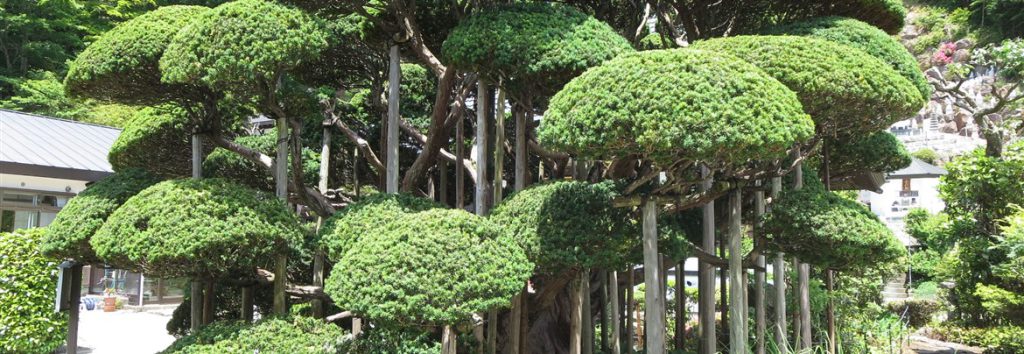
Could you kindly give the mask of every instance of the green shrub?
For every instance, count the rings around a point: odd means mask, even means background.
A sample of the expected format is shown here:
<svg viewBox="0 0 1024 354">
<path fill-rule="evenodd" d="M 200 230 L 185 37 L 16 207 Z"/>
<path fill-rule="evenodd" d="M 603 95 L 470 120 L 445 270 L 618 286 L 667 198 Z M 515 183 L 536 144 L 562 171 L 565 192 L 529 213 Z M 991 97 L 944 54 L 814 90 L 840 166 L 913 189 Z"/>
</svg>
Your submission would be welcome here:
<svg viewBox="0 0 1024 354">
<path fill-rule="evenodd" d="M 67 321 L 65 314 L 54 312 L 58 265 L 58 261 L 43 255 L 37 250 L 38 244 L 43 241 L 44 229 L 24 229 L 9 233 L 0 233 L 0 353 L 53 353 L 63 342 L 66 331 Z"/>
<path fill-rule="evenodd" d="M 40 246 L 40 250 L 46 255 L 60 259 L 73 259 L 85 263 L 98 263 L 99 261 L 90 244 L 91 238 L 104 223 L 110 215 L 128 199 L 144 189 L 159 182 L 143 170 L 135 169 L 128 169 L 95 182 L 69 201 L 61 210 L 50 224 Z"/>
<path fill-rule="evenodd" d="M 895 315 L 899 316 L 910 326 L 914 328 L 921 327 L 931 322 L 933 315 L 938 312 L 942 308 L 939 302 L 932 300 L 906 300 L 890 302 L 885 304 L 886 308 Z"/>
<path fill-rule="evenodd" d="M 919 283 L 913 290 L 913 298 L 921 300 L 936 300 L 938 296 L 939 288 L 937 283 L 933 281 L 924 281 Z"/>
<path fill-rule="evenodd" d="M 192 150 L 190 138 L 196 127 L 182 109 L 166 106 L 144 108 L 135 114 L 115 141 L 108 154 L 108 159 L 116 172 L 134 168 L 142 169 L 159 178 L 168 179 L 192 176 Z"/>
<path fill-rule="evenodd" d="M 975 286 L 974 294 L 981 300 L 981 305 L 991 318 L 1008 319 L 1012 321 L 1019 321 L 1024 315 L 1024 294 L 1022 294 L 993 285 L 978 283 Z"/>
<path fill-rule="evenodd" d="M 398 216 L 359 238 L 336 263 L 326 283 L 325 291 L 338 305 L 374 322 L 398 324 L 404 326 L 454 324 L 468 319 L 471 314 L 507 306 L 513 296 L 520 291 L 535 267 L 528 261 L 524 252 L 512 239 L 503 236 L 501 229 L 490 221 L 460 210 L 444 209 L 431 209 L 426 211 Z"/>
<path fill-rule="evenodd" d="M 242 322 L 215 322 L 205 327 L 196 333 L 179 339 L 161 353 L 168 354 L 243 354 L 262 353 L 327 354 L 338 353 L 344 333 L 340 327 L 319 319 L 297 316 L 290 318 L 269 317 L 250 325 Z"/>
<path fill-rule="evenodd" d="M 294 213 L 279 199 L 270 194 L 249 189 L 222 179 L 188 179 L 161 182 L 132 197 L 113 213 L 92 239 L 92 245 L 100 259 L 124 268 L 140 270 L 161 277 L 215 278 L 243 274 L 251 274 L 257 266 L 268 270 L 274 255 L 301 247 L 304 233 Z"/>
<path fill-rule="evenodd" d="M 615 269 L 623 265 L 625 254 L 631 239 L 638 239 L 636 228 L 629 228 L 629 218 L 627 209 L 614 207 L 611 202 L 618 195 L 610 183 L 596 184 L 566 181 L 559 181 L 535 186 L 512 195 L 494 209 L 490 218 L 524 249 L 528 258 L 544 273 L 557 273 L 568 269 L 607 268 Z"/>
<path fill-rule="evenodd" d="M 164 102 L 170 99 L 180 97 L 182 87 L 162 84 L 158 63 L 175 34 L 210 9 L 197 6 L 164 6 L 125 22 L 102 35 L 71 62 L 65 82 L 66 90 L 72 95 L 126 103 L 152 104 Z"/>
<path fill-rule="evenodd" d="M 519 3 L 512 5 L 498 6 L 476 13 L 460 22 L 451 32 L 442 47 L 442 53 L 453 66 L 463 70 L 477 72 L 484 78 L 492 82 L 502 80 L 502 85 L 515 95 L 531 97 L 554 95 L 567 82 L 590 67 L 595 66 L 620 54 L 633 51 L 628 41 L 607 24 L 568 6 L 551 3 Z"/>
<path fill-rule="evenodd" d="M 832 134 L 860 134 L 882 130 L 895 122 L 912 116 L 926 103 L 914 85 L 884 62 L 858 49 L 821 39 L 795 36 L 737 36 L 700 41 L 693 44 L 691 48 L 735 55 L 760 68 L 796 92 L 804 109 L 815 121 L 817 131 Z"/>
<path fill-rule="evenodd" d="M 352 354 L 375 354 L 379 353 L 400 354 L 435 354 L 441 351 L 441 343 L 437 340 L 430 333 L 418 331 L 415 327 L 403 329 L 386 326 L 382 326 L 368 329 L 358 337 L 351 341 L 346 342 L 346 346 L 341 352 Z"/>
<path fill-rule="evenodd" d="M 913 152 L 911 155 L 912 156 L 930 164 L 935 164 L 939 161 L 939 157 L 937 153 L 933 150 L 929 148 L 925 148 Z"/>
<path fill-rule="evenodd" d="M 668 49 L 676 47 L 675 43 L 668 39 L 667 39 L 660 34 L 655 32 L 656 33 L 651 33 L 643 37 L 639 42 L 638 46 L 640 50 L 651 50 Z"/>
<path fill-rule="evenodd" d="M 329 259 L 336 261 L 342 258 L 347 250 L 364 235 L 376 233 L 378 228 L 383 228 L 396 219 L 405 214 L 418 212 L 443 207 L 432 200 L 404 194 L 391 194 L 375 193 L 356 202 L 337 212 L 329 218 L 321 229 L 321 244 Z"/>
<path fill-rule="evenodd" d="M 550 107 L 538 129 L 538 137 L 543 144 L 584 158 L 599 159 L 635 154 L 654 161 L 658 166 L 668 166 L 680 160 L 699 160 L 730 163 L 782 157 L 793 142 L 809 139 L 813 132 L 812 122 L 802 111 L 795 95 L 778 82 L 751 65 L 731 56 L 709 51 L 674 49 L 642 52 L 620 56 L 590 70 L 573 80 L 551 100 Z"/>
<path fill-rule="evenodd" d="M 1012 326 L 1000 326 L 984 328 L 961 327 L 953 325 L 947 324 L 938 327 L 934 329 L 934 335 L 940 339 L 975 346 L 980 346 L 985 347 L 984 354 L 1015 354 L 1024 352 L 1024 339 L 1021 335 L 1024 331 L 1024 327 Z"/>
<path fill-rule="evenodd" d="M 841 176 L 852 176 L 862 172 L 877 172 L 884 173 L 896 171 L 909 166 L 912 161 L 902 142 L 889 132 L 882 131 L 865 136 L 861 135 L 833 139 L 825 138 L 829 140 L 827 147 L 830 153 L 830 171 L 833 178 Z"/>
<path fill-rule="evenodd" d="M 275 191 L 275 179 L 268 169 L 249 160 L 244 158 L 236 153 L 223 148 L 218 147 L 207 156 L 203 163 L 203 169 L 204 177 L 223 178 L 237 182 L 251 188 L 271 192 Z M 269 156 L 276 156 L 277 141 L 276 128 L 260 135 L 237 137 L 235 142 L 246 147 L 256 150 Z M 320 155 L 305 146 L 302 150 L 303 176 L 307 185 L 315 185 L 319 179 Z M 291 160 L 293 156 L 289 151 L 289 158 L 288 167 L 290 176 L 292 164 Z"/>
</svg>

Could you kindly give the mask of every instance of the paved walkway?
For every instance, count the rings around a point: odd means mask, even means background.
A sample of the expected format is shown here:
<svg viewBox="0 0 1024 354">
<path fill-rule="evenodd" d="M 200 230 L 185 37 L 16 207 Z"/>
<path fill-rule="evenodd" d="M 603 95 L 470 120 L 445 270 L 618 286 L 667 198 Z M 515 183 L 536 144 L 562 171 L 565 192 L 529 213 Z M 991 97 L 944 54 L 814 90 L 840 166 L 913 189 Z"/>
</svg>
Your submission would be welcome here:
<svg viewBox="0 0 1024 354">
<path fill-rule="evenodd" d="M 79 354 L 143 354 L 156 353 L 168 347 L 176 338 L 168 334 L 165 328 L 170 316 L 171 310 L 167 310 L 140 312 L 121 310 L 116 312 L 106 313 L 102 311 L 83 311 L 80 318 L 79 335 Z"/>
<path fill-rule="evenodd" d="M 909 348 L 913 353 L 922 354 L 979 354 L 983 352 L 982 348 L 971 347 L 959 344 L 940 341 L 922 336 L 913 334 L 910 338 L 911 342 Z"/>
</svg>

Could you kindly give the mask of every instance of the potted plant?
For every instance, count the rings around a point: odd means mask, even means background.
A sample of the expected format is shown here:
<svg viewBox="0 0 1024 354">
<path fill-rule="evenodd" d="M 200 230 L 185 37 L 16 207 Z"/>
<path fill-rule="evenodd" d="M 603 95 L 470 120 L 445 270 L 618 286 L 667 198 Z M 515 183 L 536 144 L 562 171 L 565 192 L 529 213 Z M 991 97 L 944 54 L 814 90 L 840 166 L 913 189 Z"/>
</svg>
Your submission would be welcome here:
<svg viewBox="0 0 1024 354">
<path fill-rule="evenodd" d="M 116 311 L 116 289 L 112 288 L 107 288 L 104 292 L 105 295 L 104 300 L 104 304 L 103 308 L 104 312 L 112 312 Z"/>
</svg>

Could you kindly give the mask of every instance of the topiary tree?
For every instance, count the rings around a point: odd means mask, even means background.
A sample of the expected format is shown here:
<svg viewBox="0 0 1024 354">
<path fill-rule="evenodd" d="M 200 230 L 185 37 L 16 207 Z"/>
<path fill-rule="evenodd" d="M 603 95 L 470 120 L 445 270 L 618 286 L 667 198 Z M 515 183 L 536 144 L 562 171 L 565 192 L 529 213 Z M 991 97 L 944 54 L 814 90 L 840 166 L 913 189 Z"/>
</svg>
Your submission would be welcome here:
<svg viewBox="0 0 1024 354">
<path fill-rule="evenodd" d="M 321 229 L 321 246 L 331 260 L 339 261 L 351 247 L 364 236 L 368 235 L 378 228 L 394 221 L 403 215 L 444 207 L 434 201 L 405 194 L 394 194 L 374 193 L 344 208 L 325 221 L 324 225 Z"/>
<path fill-rule="evenodd" d="M 693 44 L 693 48 L 735 55 L 760 68 L 796 92 L 805 110 L 814 120 L 818 132 L 822 134 L 860 134 L 882 130 L 897 121 L 913 115 L 922 107 L 925 101 L 913 84 L 890 67 L 869 54 L 854 48 L 821 39 L 791 36 L 738 36 L 701 41 Z"/>
<path fill-rule="evenodd" d="M 181 178 L 191 176 L 192 162 L 190 136 L 195 131 L 195 126 L 183 110 L 169 106 L 144 108 L 135 114 L 115 141 L 108 154 L 108 159 L 115 171 L 123 171 L 131 169 L 142 169 L 154 176 L 164 179 Z"/>
<path fill-rule="evenodd" d="M 869 135 L 837 138 L 826 145 L 831 160 L 830 167 L 830 177 L 833 179 L 849 177 L 864 172 L 892 172 L 909 166 L 912 159 L 901 141 L 889 132 L 883 131 Z"/>
<path fill-rule="evenodd" d="M 222 179 L 189 179 L 165 181 L 148 188 L 129 199 L 112 214 L 92 239 L 91 243 L 98 256 L 109 263 L 163 277 L 186 277 L 211 279 L 251 275 L 257 267 L 267 268 L 273 261 L 272 256 L 302 246 L 303 231 L 294 215 L 282 201 L 262 192 L 252 190 Z"/>
<path fill-rule="evenodd" d="M 43 255 L 38 250 L 39 243 L 43 242 L 45 230 L 37 228 L 0 233 L 0 303 L 0 352 L 9 353 L 52 353 L 62 344 L 67 324 L 66 314 L 54 312 L 57 277 L 57 260 Z"/>
<path fill-rule="evenodd" d="M 917 61 L 901 43 L 881 29 L 856 19 L 850 18 L 830 16 L 768 28 L 762 33 L 778 35 L 785 34 L 807 36 L 823 39 L 857 48 L 888 64 L 895 70 L 909 80 L 918 90 L 923 98 L 927 99 L 931 97 L 932 89 L 918 65 Z"/>
<path fill-rule="evenodd" d="M 511 299 L 521 288 L 524 281 L 530 276 L 533 266 L 513 239 L 504 236 L 500 228 L 489 221 L 460 210 L 432 209 L 421 212 L 401 215 L 389 222 L 381 223 L 360 238 L 342 255 L 326 283 L 325 291 L 338 305 L 372 321 L 406 326 L 425 325 L 452 325 L 467 320 L 473 314 L 508 305 Z"/>
<path fill-rule="evenodd" d="M 225 178 L 242 184 L 248 187 L 264 191 L 273 192 L 275 187 L 273 175 L 265 168 L 233 152 L 223 148 L 215 148 L 206 158 L 203 163 L 203 171 L 206 176 L 214 178 Z M 277 142 L 276 130 L 273 129 L 259 135 L 237 137 L 234 142 L 267 155 L 273 155 Z M 317 180 L 320 164 L 319 155 L 308 148 L 304 147 L 302 161 L 304 179 L 308 184 Z"/>
<path fill-rule="evenodd" d="M 84 263 L 96 263 L 100 262 L 91 247 L 90 240 L 106 221 L 109 216 L 128 199 L 141 191 L 158 182 L 158 180 L 143 170 L 137 169 L 128 169 L 95 182 L 69 201 L 49 225 L 40 245 L 40 250 L 48 256 L 59 259 L 72 259 Z"/>
<path fill-rule="evenodd" d="M 612 205 L 612 199 L 618 195 L 611 183 L 591 184 L 581 182 L 559 181 L 535 186 L 514 194 L 495 208 L 489 218 L 498 225 L 525 250 L 528 259 L 535 264 L 541 273 L 550 274 L 562 272 L 571 269 L 585 269 L 594 268 L 617 269 L 624 266 L 624 257 L 632 239 L 628 211 L 624 208 L 617 208 Z"/>
<path fill-rule="evenodd" d="M 336 325 L 308 317 L 295 316 L 290 318 L 273 317 L 265 318 L 254 324 L 239 322 L 215 322 L 193 334 L 179 339 L 161 353 L 166 354 L 243 354 L 264 352 L 271 353 L 317 354 L 338 353 L 344 342 L 344 331 Z"/>
</svg>

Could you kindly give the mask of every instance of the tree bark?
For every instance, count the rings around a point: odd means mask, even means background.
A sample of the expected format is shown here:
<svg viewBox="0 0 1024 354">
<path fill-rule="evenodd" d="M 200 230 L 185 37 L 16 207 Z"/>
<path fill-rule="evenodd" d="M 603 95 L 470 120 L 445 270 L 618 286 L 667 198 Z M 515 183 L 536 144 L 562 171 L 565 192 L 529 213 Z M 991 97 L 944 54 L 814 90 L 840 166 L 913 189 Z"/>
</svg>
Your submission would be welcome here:
<svg viewBox="0 0 1024 354">
<path fill-rule="evenodd" d="M 528 183 L 527 178 L 527 165 L 529 161 L 529 157 L 527 154 L 527 135 L 526 137 L 527 124 L 526 119 L 530 113 L 524 109 L 518 109 L 515 115 L 515 127 L 516 131 L 515 142 L 515 185 L 514 189 L 517 191 L 524 190 Z"/>
<path fill-rule="evenodd" d="M 646 346 L 648 354 L 665 354 L 665 324 L 663 320 L 665 311 L 665 300 L 662 296 L 661 283 L 661 274 L 662 270 L 658 265 L 659 261 L 657 237 L 657 219 L 658 205 L 652 200 L 648 200 L 643 207 L 643 249 L 645 282 L 646 286 L 645 295 L 646 313 L 645 318 L 647 323 Z"/>
<path fill-rule="evenodd" d="M 827 328 L 829 335 L 828 344 L 829 354 L 837 354 L 837 346 L 835 314 L 835 306 L 831 296 L 833 293 L 835 272 L 831 270 L 826 270 L 826 285 L 829 296 L 827 304 L 828 309 L 827 312 Z"/>
<path fill-rule="evenodd" d="M 675 290 L 676 297 L 675 320 L 675 326 L 674 341 L 676 351 L 682 351 L 685 347 L 685 338 L 687 318 L 686 309 L 687 298 L 685 282 L 685 258 L 677 263 L 676 269 Z"/>
<path fill-rule="evenodd" d="M 456 354 L 457 338 L 451 326 L 444 326 L 442 336 L 442 354 Z"/>
<path fill-rule="evenodd" d="M 583 300 L 584 294 L 583 281 L 583 272 L 580 272 L 573 281 L 571 286 L 570 313 L 570 325 L 569 348 L 569 354 L 582 354 L 583 346 Z"/>
<path fill-rule="evenodd" d="M 455 209 L 464 209 L 465 205 L 465 171 L 459 166 L 456 165 L 455 170 L 455 188 L 456 192 Z M 457 119 L 455 143 L 456 145 L 456 161 L 465 161 L 465 144 L 464 125 L 465 123 L 461 117 Z"/>
<path fill-rule="evenodd" d="M 599 304 L 598 308 L 599 314 L 601 332 L 600 339 L 600 346 L 599 350 L 603 353 L 607 352 L 609 347 L 608 344 L 609 325 L 608 316 L 608 301 L 611 298 L 608 294 L 609 287 L 608 280 L 608 271 L 603 269 L 599 271 L 599 276 L 598 276 L 600 285 L 599 298 Z"/>
<path fill-rule="evenodd" d="M 203 296 L 203 317 L 202 322 L 204 326 L 208 325 L 214 321 L 214 283 L 211 279 L 204 282 L 205 290 Z"/>
<path fill-rule="evenodd" d="M 786 284 L 785 257 L 784 253 L 780 252 L 775 255 L 773 266 L 773 273 L 775 293 L 775 322 L 776 324 L 774 329 L 776 346 L 780 354 L 787 354 L 789 348 L 787 334 L 788 325 L 787 324 Z M 781 192 L 782 186 L 782 177 L 772 177 L 771 198 L 773 203 L 777 202 Z"/>
<path fill-rule="evenodd" d="M 730 353 L 747 353 L 746 344 L 745 328 L 747 324 L 742 321 L 746 310 L 743 306 L 746 286 L 742 283 L 744 270 L 742 264 L 742 224 L 741 220 L 742 214 L 742 189 L 735 189 L 730 195 L 729 232 L 728 243 L 729 277 L 729 309 L 732 320 L 729 324 L 730 330 Z"/>
<path fill-rule="evenodd" d="M 505 153 L 505 111 L 506 107 L 505 102 L 505 89 L 499 89 L 496 103 L 495 116 L 495 140 L 493 156 L 494 160 L 493 187 L 493 204 L 497 205 L 503 200 L 503 185 L 504 179 L 503 172 Z"/>
<path fill-rule="evenodd" d="M 700 353 L 705 354 L 712 354 L 717 353 L 717 341 L 715 327 L 715 276 L 716 270 L 714 266 L 706 262 L 700 262 L 699 267 L 698 300 L 699 326 L 701 334 Z M 702 249 L 707 250 L 715 250 L 715 203 L 712 199 L 702 207 Z M 705 179 L 701 186 L 702 191 L 712 190 L 712 181 L 710 172 L 706 167 L 702 169 L 702 174 Z"/>
<path fill-rule="evenodd" d="M 810 307 L 809 283 L 810 269 L 810 265 L 805 263 L 801 263 L 798 273 L 800 286 L 800 291 L 799 298 L 801 310 L 800 316 L 801 324 L 801 344 L 799 348 L 800 350 L 811 348 L 812 344 L 812 333 Z"/>
<path fill-rule="evenodd" d="M 477 106 L 476 149 L 477 180 L 475 194 L 475 205 L 477 215 L 483 216 L 487 214 L 485 205 L 486 201 L 487 183 L 487 130 L 487 98 L 489 94 L 488 84 L 481 80 L 478 83 L 478 92 L 476 100 Z"/>
<path fill-rule="evenodd" d="M 400 84 L 401 76 L 399 50 L 398 45 L 395 44 L 390 47 L 389 54 L 389 86 L 387 98 L 388 107 L 387 112 L 387 116 L 388 122 L 386 126 L 386 193 L 398 193 L 399 153 L 398 155 L 399 123 Z"/>
</svg>

